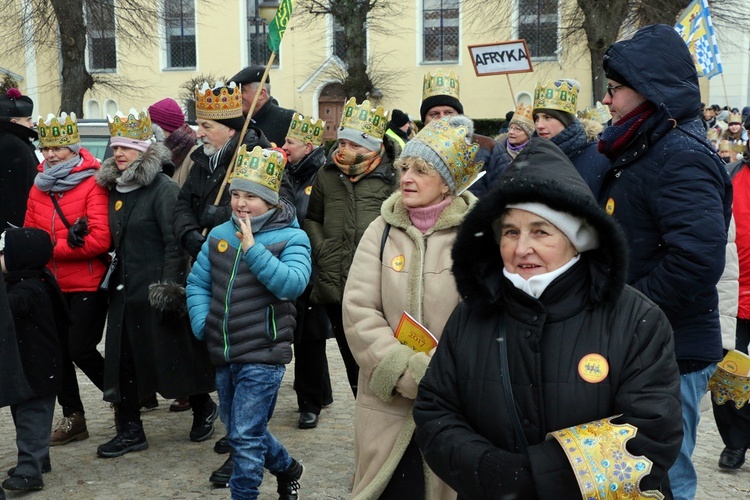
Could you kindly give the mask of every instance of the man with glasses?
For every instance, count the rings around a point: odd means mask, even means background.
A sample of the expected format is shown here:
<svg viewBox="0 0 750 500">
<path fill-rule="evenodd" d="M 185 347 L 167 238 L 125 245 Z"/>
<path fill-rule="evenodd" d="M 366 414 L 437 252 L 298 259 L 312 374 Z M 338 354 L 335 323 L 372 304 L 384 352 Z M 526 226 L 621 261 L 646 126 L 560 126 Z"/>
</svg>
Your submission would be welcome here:
<svg viewBox="0 0 750 500">
<path fill-rule="evenodd" d="M 628 283 L 659 305 L 670 320 L 674 333 L 676 359 L 680 371 L 684 438 L 680 452 L 668 474 L 675 499 L 691 499 L 695 496 L 697 480 L 691 457 L 695 444 L 701 398 L 706 392 L 708 381 L 723 355 L 716 286 L 724 268 L 727 231 L 731 215 L 732 187 L 723 163 L 707 142 L 699 116 L 700 94 L 694 62 L 684 42 L 671 26 L 655 25 L 642 28 L 630 39 L 616 42 L 605 52 L 603 64 L 609 85 L 604 101 L 612 114 L 612 124 L 602 134 L 598 149 L 611 160 L 611 166 L 605 174 L 599 199 L 601 205 L 620 223 L 630 244 Z"/>
</svg>

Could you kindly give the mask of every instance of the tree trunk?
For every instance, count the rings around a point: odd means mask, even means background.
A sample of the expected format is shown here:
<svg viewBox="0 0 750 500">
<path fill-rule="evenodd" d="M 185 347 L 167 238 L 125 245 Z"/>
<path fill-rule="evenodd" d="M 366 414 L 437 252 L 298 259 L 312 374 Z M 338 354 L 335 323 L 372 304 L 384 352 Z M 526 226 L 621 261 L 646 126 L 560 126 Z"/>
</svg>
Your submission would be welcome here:
<svg viewBox="0 0 750 500">
<path fill-rule="evenodd" d="M 61 107 L 59 111 L 64 111 L 68 113 L 75 112 L 79 118 L 84 118 L 83 101 L 85 93 L 94 86 L 94 79 L 86 68 L 86 25 L 84 19 L 84 0 L 50 0 L 56 16 L 59 29 L 62 73 L 61 96 Z"/>
<path fill-rule="evenodd" d="M 591 70 L 593 101 L 602 101 L 606 91 L 607 82 L 602 63 L 604 54 L 609 46 L 617 40 L 622 21 L 627 16 L 628 8 L 628 0 L 612 0 L 608 2 L 602 2 L 598 0 L 577 0 L 578 5 L 583 14 L 583 28 L 586 34 L 588 50 L 590 54 L 592 71 Z"/>
<path fill-rule="evenodd" d="M 354 0 L 338 0 L 333 15 L 344 29 L 345 59 L 347 78 L 342 82 L 347 98 L 355 97 L 359 103 L 366 99 L 374 87 L 367 71 L 367 37 L 366 24 L 369 10 L 363 7 L 364 3 Z"/>
</svg>

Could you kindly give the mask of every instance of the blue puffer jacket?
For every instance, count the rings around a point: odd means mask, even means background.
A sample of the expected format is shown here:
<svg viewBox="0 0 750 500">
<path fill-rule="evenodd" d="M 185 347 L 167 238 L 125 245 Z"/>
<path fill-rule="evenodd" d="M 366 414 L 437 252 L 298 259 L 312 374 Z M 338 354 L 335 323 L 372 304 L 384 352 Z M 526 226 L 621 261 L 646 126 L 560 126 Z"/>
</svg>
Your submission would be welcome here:
<svg viewBox="0 0 750 500">
<path fill-rule="evenodd" d="M 311 271 L 311 250 L 309 240 L 305 232 L 299 228 L 292 205 L 282 199 L 281 207 L 254 236 L 256 242 L 246 253 L 242 252 L 234 221 L 230 220 L 212 229 L 189 275 L 186 289 L 188 309 L 194 334 L 199 340 L 205 338 L 213 364 L 243 363 L 286 364 L 292 359 L 291 345 L 295 323 L 294 301 L 306 289 Z"/>
<path fill-rule="evenodd" d="M 632 39 L 616 42 L 605 53 L 604 64 L 620 74 L 630 86 L 656 106 L 656 112 L 644 122 L 634 139 L 620 156 L 613 161 L 603 180 L 599 201 L 625 230 L 630 246 L 628 282 L 658 304 L 668 316 L 674 330 L 677 361 L 693 360 L 711 362 L 722 359 L 722 349 L 716 285 L 724 268 L 727 231 L 731 215 L 732 190 L 725 166 L 707 142 L 698 115 L 700 96 L 695 66 L 685 44 L 670 25 L 653 25 L 639 30 Z M 680 363 L 683 373 L 686 364 Z"/>
</svg>

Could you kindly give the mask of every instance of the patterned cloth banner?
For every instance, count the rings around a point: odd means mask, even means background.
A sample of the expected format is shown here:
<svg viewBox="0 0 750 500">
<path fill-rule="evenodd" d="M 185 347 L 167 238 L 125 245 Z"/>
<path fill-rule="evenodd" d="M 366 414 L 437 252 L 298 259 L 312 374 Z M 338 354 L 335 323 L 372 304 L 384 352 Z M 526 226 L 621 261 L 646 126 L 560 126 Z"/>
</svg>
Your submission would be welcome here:
<svg viewBox="0 0 750 500">
<path fill-rule="evenodd" d="M 711 78 L 723 72 L 717 43 L 707 0 L 693 0 L 683 12 L 674 28 L 685 41 L 695 62 L 698 76 L 705 76 Z"/>
<path fill-rule="evenodd" d="M 282 0 L 276 14 L 269 27 L 269 31 L 268 46 L 272 52 L 278 53 L 281 41 L 286 29 L 287 24 L 291 16 L 293 7 L 294 0 Z"/>
</svg>

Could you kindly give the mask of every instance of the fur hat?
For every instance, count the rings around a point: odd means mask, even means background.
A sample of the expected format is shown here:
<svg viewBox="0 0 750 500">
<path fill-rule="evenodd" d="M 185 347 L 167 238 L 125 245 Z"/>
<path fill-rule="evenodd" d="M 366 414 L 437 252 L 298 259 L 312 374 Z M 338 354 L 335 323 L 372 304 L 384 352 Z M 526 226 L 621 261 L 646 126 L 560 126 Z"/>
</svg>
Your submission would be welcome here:
<svg viewBox="0 0 750 500">
<path fill-rule="evenodd" d="M 148 113 L 152 122 L 157 124 L 164 130 L 171 133 L 180 127 L 185 123 L 185 117 L 183 111 L 175 100 L 170 98 L 165 98 L 155 103 L 148 107 Z"/>
<path fill-rule="evenodd" d="M 11 271 L 43 269 L 52 257 L 53 247 L 48 233 L 41 229 L 20 227 L 22 228 L 7 228 L 0 239 L 3 244 L 0 253 L 4 254 L 6 270 Z"/>
<path fill-rule="evenodd" d="M 32 116 L 34 104 L 32 100 L 27 96 L 23 96 L 19 90 L 15 88 L 10 88 L 5 95 L 0 95 L 0 117 L 15 118 L 28 117 Z"/>
</svg>

